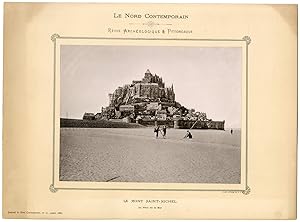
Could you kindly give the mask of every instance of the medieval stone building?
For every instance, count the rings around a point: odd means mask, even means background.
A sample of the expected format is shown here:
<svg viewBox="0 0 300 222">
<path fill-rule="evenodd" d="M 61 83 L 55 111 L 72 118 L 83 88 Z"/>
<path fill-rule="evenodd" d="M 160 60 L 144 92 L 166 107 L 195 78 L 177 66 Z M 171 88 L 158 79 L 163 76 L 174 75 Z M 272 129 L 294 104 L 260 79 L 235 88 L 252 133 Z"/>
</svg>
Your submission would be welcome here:
<svg viewBox="0 0 300 222">
<path fill-rule="evenodd" d="M 124 85 L 123 87 L 119 87 L 111 94 L 109 94 L 109 106 L 114 107 L 119 107 L 120 105 L 124 105 L 137 103 L 141 101 L 156 102 L 164 102 L 175 103 L 175 95 L 173 85 L 170 87 L 165 87 L 165 83 L 162 80 L 162 78 L 155 74 L 155 75 L 151 74 L 150 70 L 148 69 L 145 74 L 144 78 L 138 81 L 134 80 L 131 84 Z"/>
<path fill-rule="evenodd" d="M 152 74 L 148 68 L 141 80 L 133 80 L 131 84 L 127 84 L 119 87 L 112 93 L 108 95 L 109 99 L 109 105 L 106 107 L 102 107 L 101 113 L 98 113 L 96 119 L 105 119 L 113 121 L 126 119 L 127 122 L 131 120 L 145 125 L 154 124 L 154 121 L 166 121 L 163 123 L 176 128 L 184 128 L 192 126 L 196 128 L 207 128 L 224 129 L 224 122 L 217 123 L 206 118 L 206 113 L 201 112 L 197 112 L 193 109 L 187 109 L 175 100 L 175 94 L 173 84 L 169 87 L 166 87 L 162 78 L 155 74 Z M 198 122 L 194 124 L 196 120 Z"/>
</svg>

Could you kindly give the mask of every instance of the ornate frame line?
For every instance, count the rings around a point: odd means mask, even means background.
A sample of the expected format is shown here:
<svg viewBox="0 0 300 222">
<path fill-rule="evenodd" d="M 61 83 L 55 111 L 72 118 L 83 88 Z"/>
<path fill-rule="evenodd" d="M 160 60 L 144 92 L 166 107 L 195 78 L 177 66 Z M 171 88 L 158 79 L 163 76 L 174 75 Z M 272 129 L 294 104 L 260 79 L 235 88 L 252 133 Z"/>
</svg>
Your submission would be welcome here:
<svg viewBox="0 0 300 222">
<path fill-rule="evenodd" d="M 55 33 L 56 34 L 51 35 L 51 40 L 54 44 L 54 61 L 53 65 L 54 71 L 54 76 L 53 81 L 54 85 L 53 90 L 53 135 L 52 142 L 53 140 L 52 171 L 52 181 L 50 187 L 49 185 L 49 189 L 52 193 L 56 193 L 59 190 L 112 190 L 110 191 L 116 190 L 145 191 L 220 191 L 226 193 L 241 193 L 245 195 L 249 195 L 251 191 L 250 187 L 248 185 L 248 47 L 251 43 L 251 39 L 249 36 L 245 36 L 241 39 L 190 39 L 168 38 L 119 38 L 97 37 L 73 37 L 61 36 Z M 186 41 L 244 41 L 246 44 L 246 128 L 246 163 L 245 169 L 246 173 L 245 184 L 245 190 L 232 190 L 202 189 L 132 189 L 126 188 L 122 189 L 118 188 L 63 188 L 55 187 L 54 185 L 55 163 L 54 164 L 55 156 L 55 110 L 56 106 L 55 102 L 56 82 L 56 39 L 92 39 L 115 40 L 164 40 L 173 41 L 175 40 Z"/>
</svg>

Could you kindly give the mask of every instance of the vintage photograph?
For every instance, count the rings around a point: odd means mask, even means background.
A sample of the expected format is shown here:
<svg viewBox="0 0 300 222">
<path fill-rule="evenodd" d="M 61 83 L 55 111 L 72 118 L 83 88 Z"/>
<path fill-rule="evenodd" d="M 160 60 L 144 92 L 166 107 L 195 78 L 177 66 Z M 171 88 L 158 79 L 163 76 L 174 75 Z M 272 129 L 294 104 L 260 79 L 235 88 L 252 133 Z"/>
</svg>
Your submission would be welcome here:
<svg viewBox="0 0 300 222">
<path fill-rule="evenodd" d="M 60 122 L 59 181 L 112 182 L 175 183 L 233 184 L 241 184 L 241 133 L 242 111 L 242 47 L 157 46 L 92 45 L 60 45 Z"/>
</svg>

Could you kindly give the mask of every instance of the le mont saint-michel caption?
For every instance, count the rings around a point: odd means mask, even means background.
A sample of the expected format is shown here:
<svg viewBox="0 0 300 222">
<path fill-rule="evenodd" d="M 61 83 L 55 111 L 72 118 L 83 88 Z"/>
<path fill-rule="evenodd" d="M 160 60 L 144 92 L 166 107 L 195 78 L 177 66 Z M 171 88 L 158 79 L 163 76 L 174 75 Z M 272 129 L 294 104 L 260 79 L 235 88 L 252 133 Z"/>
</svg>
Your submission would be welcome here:
<svg viewBox="0 0 300 222">
<path fill-rule="evenodd" d="M 173 34 L 192 34 L 192 30 L 180 29 L 181 28 L 172 29 L 172 22 L 176 21 L 181 20 L 181 21 L 189 19 L 189 15 L 181 14 L 159 14 L 147 13 L 143 14 L 131 13 L 121 13 L 113 12 L 113 19 L 127 19 L 129 22 L 128 27 L 124 27 L 120 28 L 114 27 L 115 28 L 109 27 L 108 29 L 108 33 L 132 34 L 164 34 L 168 35 Z"/>
</svg>

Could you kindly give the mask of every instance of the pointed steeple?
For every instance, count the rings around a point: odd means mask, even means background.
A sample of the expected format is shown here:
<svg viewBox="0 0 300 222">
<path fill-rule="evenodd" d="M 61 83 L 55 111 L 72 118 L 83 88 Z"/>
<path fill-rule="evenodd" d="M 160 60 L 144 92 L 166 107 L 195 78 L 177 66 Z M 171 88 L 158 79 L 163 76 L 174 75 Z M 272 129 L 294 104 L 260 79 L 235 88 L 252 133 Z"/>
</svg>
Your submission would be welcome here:
<svg viewBox="0 0 300 222">
<path fill-rule="evenodd" d="M 146 72 L 147 74 L 151 74 L 150 70 L 148 68 Z"/>
</svg>

